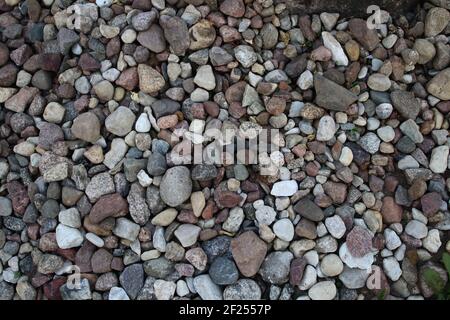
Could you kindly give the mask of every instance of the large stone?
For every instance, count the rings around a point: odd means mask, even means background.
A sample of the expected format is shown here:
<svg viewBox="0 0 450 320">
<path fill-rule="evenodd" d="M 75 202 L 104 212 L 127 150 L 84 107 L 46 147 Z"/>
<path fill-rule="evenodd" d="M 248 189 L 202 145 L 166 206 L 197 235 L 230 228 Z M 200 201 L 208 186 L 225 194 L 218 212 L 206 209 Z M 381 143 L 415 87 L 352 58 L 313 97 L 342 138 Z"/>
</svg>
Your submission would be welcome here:
<svg viewBox="0 0 450 320">
<path fill-rule="evenodd" d="M 420 105 L 412 92 L 404 91 L 397 90 L 392 92 L 390 96 L 392 101 L 392 103 L 395 108 L 404 118 L 411 119 L 415 120 L 420 111 Z"/>
<path fill-rule="evenodd" d="M 449 11 L 443 8 L 436 7 L 430 9 L 427 14 L 425 18 L 425 26 L 424 31 L 425 37 L 433 37 L 437 35 L 443 31 L 449 23 L 450 19 L 450 15 Z"/>
<path fill-rule="evenodd" d="M 85 112 L 87 113 L 83 113 L 74 119 L 71 129 L 72 134 L 77 138 L 88 142 L 95 143 L 100 137 L 100 122 L 98 118 L 94 113 L 90 112 Z"/>
<path fill-rule="evenodd" d="M 108 131 L 118 136 L 124 136 L 128 134 L 132 129 L 136 117 L 132 111 L 128 108 L 123 106 L 119 106 L 116 110 L 107 117 L 105 121 L 105 126 Z"/>
<path fill-rule="evenodd" d="M 90 211 L 89 218 L 92 223 L 97 224 L 109 217 L 113 217 L 115 218 L 119 217 L 124 216 L 128 213 L 128 204 L 126 200 L 118 193 L 113 194 L 105 195 L 98 200 Z"/>
<path fill-rule="evenodd" d="M 160 192 L 162 200 L 168 205 L 174 207 L 181 205 L 183 203 L 190 197 L 192 189 L 192 183 L 189 168 L 182 166 L 177 166 L 171 168 L 167 170 L 162 179 L 160 186 Z"/>
<path fill-rule="evenodd" d="M 164 31 L 164 35 L 167 41 L 170 45 L 171 50 L 177 55 L 184 55 L 190 44 L 190 40 L 189 31 L 186 22 L 177 16 L 169 17 L 168 15 L 164 15 L 160 20 L 160 24 Z"/>
<path fill-rule="evenodd" d="M 445 100 L 450 100 L 450 68 L 446 68 L 448 69 L 445 69 L 440 72 L 429 81 L 427 85 L 427 91 L 434 96 L 440 99 Z"/>
<path fill-rule="evenodd" d="M 262 240 L 252 231 L 247 231 L 235 238 L 231 242 L 231 252 L 236 263 L 240 271 L 243 275 L 247 277 L 251 277 L 255 275 L 258 271 L 264 259 L 267 252 L 267 247 L 266 243 Z"/>
<path fill-rule="evenodd" d="M 280 285 L 285 283 L 289 280 L 290 264 L 294 257 L 290 251 L 276 251 L 269 254 L 264 261 L 259 272 L 264 280 L 272 284 Z"/>
<path fill-rule="evenodd" d="M 376 29 L 369 29 L 367 25 L 367 21 L 359 18 L 349 20 L 349 30 L 355 39 L 364 46 L 364 48 L 370 51 L 374 50 L 380 41 L 377 34 Z"/>
<path fill-rule="evenodd" d="M 165 85 L 165 80 L 161 74 L 156 70 L 150 66 L 143 64 L 139 64 L 138 67 L 139 84 L 139 88 L 145 93 L 154 94 L 161 90 Z"/>
<path fill-rule="evenodd" d="M 348 90 L 343 87 L 319 74 L 314 75 L 314 87 L 316 91 L 316 103 L 320 106 L 327 109 L 337 111 L 345 111 L 349 105 L 357 101 L 358 97 L 354 94 Z"/>
<path fill-rule="evenodd" d="M 323 220 L 324 216 L 324 214 L 321 208 L 316 205 L 315 203 L 310 200 L 306 198 L 304 198 L 297 202 L 294 207 L 294 211 L 304 217 L 312 221 L 316 221 L 317 222 Z"/>
</svg>

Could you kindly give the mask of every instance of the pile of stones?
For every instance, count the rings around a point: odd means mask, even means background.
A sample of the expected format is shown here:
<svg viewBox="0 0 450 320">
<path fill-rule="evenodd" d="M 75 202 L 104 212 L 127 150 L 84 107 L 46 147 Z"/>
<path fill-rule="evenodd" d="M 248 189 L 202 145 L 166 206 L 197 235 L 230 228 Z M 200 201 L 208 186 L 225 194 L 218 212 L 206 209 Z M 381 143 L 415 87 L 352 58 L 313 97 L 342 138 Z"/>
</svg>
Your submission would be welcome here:
<svg viewBox="0 0 450 320">
<path fill-rule="evenodd" d="M 380 11 L 381 22 L 373 28 L 366 20 L 326 12 L 311 15 L 291 14 L 284 5 L 269 0 L 0 0 L 0 299 L 88 300 L 247 299 L 293 300 L 416 299 L 433 298 L 435 293 L 424 277 L 425 270 L 434 269 L 446 284 L 449 278 L 440 259 L 444 252 L 450 252 L 449 174 L 450 56 L 450 6 L 448 1 L 432 0 L 405 15 Z M 271 149 L 255 153 L 239 150 L 259 161 L 248 161 L 238 152 L 236 161 L 209 162 L 206 155 L 218 153 L 238 136 L 245 137 L 268 129 L 279 133 L 270 142 Z M 202 148 L 203 161 L 193 162 L 194 148 Z M 221 140 L 208 133 L 212 131 L 236 135 Z"/>
</svg>

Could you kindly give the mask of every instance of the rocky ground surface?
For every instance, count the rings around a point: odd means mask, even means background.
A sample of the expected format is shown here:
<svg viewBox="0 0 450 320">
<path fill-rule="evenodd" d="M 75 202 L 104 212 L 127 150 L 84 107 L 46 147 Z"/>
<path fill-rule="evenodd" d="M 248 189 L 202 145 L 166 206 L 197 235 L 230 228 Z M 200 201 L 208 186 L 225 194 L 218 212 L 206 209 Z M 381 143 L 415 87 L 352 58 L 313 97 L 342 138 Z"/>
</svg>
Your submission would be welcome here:
<svg viewBox="0 0 450 320">
<path fill-rule="evenodd" d="M 450 250 L 449 176 L 450 52 L 449 1 L 434 0 L 406 16 L 394 17 L 383 10 L 378 28 L 369 30 L 365 20 L 325 12 L 317 15 L 292 15 L 281 5 L 268 0 L 90 0 L 0 0 L 0 299 L 138 299 L 420 299 L 436 297 L 424 277 L 425 270 L 436 270 L 445 284 L 449 280 L 440 257 Z M 272 143 L 280 149 L 256 155 L 261 164 L 184 164 L 178 150 L 190 150 L 191 144 L 202 145 L 208 150 L 217 150 L 222 145 L 204 133 L 207 129 L 234 130 L 238 136 L 265 128 L 279 129 L 281 134 Z M 262 163 L 273 169 L 273 175 L 262 174 Z"/>
</svg>

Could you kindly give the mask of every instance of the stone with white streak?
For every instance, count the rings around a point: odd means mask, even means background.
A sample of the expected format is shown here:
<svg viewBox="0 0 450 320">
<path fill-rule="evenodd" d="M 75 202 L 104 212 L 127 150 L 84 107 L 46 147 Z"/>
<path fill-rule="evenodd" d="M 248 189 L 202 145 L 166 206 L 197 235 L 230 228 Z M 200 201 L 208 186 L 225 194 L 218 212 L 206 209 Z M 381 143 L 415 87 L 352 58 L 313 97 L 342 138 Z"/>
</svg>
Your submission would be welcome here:
<svg viewBox="0 0 450 320">
<path fill-rule="evenodd" d="M 322 39 L 325 47 L 331 51 L 332 55 L 332 60 L 335 61 L 336 65 L 341 66 L 347 66 L 348 64 L 348 59 L 341 45 L 340 44 L 334 37 L 330 32 L 325 31 L 323 32 L 322 33 Z"/>
</svg>

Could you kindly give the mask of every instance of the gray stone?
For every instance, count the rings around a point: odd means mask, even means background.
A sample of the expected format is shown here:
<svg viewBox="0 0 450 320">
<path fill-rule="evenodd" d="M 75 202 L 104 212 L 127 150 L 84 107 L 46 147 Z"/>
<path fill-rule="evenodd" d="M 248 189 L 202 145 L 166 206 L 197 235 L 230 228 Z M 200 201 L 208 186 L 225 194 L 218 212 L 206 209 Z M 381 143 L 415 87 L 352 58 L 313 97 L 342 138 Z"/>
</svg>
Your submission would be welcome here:
<svg viewBox="0 0 450 320">
<path fill-rule="evenodd" d="M 189 168 L 182 166 L 177 166 L 171 168 L 167 170 L 163 177 L 160 185 L 160 189 L 161 199 L 168 205 L 174 207 L 178 206 L 185 202 L 190 196 L 192 191 L 192 183 Z"/>
<path fill-rule="evenodd" d="M 292 253 L 288 251 L 277 251 L 269 254 L 265 259 L 259 271 L 259 273 L 265 281 L 273 284 L 280 285 L 285 283 L 289 280 L 290 264 L 294 257 Z"/>
<path fill-rule="evenodd" d="M 134 265 L 128 266 L 124 269 L 120 275 L 119 280 L 121 285 L 124 289 L 129 297 L 132 299 L 136 298 L 144 283 L 144 273 L 143 268 L 141 264 L 132 264 Z"/>
<path fill-rule="evenodd" d="M 314 79 L 314 86 L 316 93 L 316 103 L 320 106 L 327 109 L 337 111 L 345 111 L 349 105 L 357 101 L 358 97 L 354 94 L 348 90 L 343 87 L 319 74 L 315 74 Z"/>
<path fill-rule="evenodd" d="M 205 275 L 200 275 L 194 278 L 193 282 L 195 289 L 202 300 L 222 300 L 223 296 L 221 288 L 216 284 L 212 281 L 209 275 L 203 274 Z"/>
<path fill-rule="evenodd" d="M 235 283 L 239 278 L 239 273 L 237 268 L 234 262 L 227 258 L 223 257 L 219 257 L 214 260 L 209 269 L 209 274 L 213 282 L 218 285 L 227 285 Z"/>
</svg>

